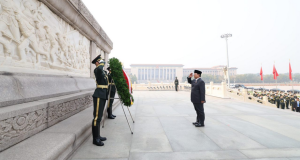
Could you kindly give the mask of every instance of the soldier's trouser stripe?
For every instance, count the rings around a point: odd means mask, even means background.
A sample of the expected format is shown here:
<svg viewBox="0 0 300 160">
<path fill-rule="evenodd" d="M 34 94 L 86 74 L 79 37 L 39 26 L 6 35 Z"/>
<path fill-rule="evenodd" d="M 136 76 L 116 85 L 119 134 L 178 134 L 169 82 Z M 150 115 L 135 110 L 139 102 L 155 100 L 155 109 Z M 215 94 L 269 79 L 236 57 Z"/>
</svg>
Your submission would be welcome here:
<svg viewBox="0 0 300 160">
<path fill-rule="evenodd" d="M 97 98 L 97 105 L 96 112 L 96 116 L 94 120 L 94 126 L 96 126 L 96 122 L 98 118 L 98 114 L 99 108 L 100 98 Z"/>
</svg>

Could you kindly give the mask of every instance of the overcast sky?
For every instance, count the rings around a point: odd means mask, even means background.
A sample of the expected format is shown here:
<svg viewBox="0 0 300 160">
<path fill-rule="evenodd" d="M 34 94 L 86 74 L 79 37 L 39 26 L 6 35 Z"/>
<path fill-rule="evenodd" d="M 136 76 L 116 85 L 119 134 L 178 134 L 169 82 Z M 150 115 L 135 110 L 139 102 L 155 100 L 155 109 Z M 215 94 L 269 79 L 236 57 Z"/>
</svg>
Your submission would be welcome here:
<svg viewBox="0 0 300 160">
<path fill-rule="evenodd" d="M 209 67 L 226 64 L 226 45 L 225 40 L 220 38 L 221 34 L 230 33 L 234 36 L 229 39 L 229 66 L 234 67 L 238 67 L 238 74 L 249 73 L 259 73 L 261 65 L 263 66 L 264 74 L 272 74 L 272 68 L 275 60 L 275 65 L 279 73 L 287 73 L 289 60 L 290 58 L 292 67 L 294 73 L 300 73 L 300 0 L 82 0 L 114 43 L 114 47 L 110 56 L 119 58 L 128 68 L 130 64 L 182 64 L 186 67 Z"/>
</svg>

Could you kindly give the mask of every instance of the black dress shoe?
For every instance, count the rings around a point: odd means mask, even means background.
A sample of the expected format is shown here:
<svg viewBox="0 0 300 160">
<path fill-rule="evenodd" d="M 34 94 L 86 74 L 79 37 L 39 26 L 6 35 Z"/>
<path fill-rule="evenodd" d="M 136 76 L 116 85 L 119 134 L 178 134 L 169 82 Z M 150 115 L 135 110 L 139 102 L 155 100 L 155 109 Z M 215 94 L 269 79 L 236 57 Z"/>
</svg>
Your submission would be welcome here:
<svg viewBox="0 0 300 160">
<path fill-rule="evenodd" d="M 112 116 L 108 116 L 108 119 L 114 119 L 116 118 Z"/>
<path fill-rule="evenodd" d="M 191 124 L 195 125 L 199 123 L 198 122 L 194 122 Z"/>
<path fill-rule="evenodd" d="M 116 116 L 112 114 L 113 117 L 117 117 Z"/>
<path fill-rule="evenodd" d="M 93 144 L 97 146 L 103 146 L 105 144 L 99 139 L 101 138 L 98 138 L 93 140 Z"/>
<path fill-rule="evenodd" d="M 199 123 L 198 123 L 194 125 L 196 126 L 194 127 L 204 127 L 206 125 L 203 125 Z"/>
<path fill-rule="evenodd" d="M 100 140 L 102 141 L 106 141 L 108 139 L 105 137 L 101 137 L 100 135 Z"/>
</svg>

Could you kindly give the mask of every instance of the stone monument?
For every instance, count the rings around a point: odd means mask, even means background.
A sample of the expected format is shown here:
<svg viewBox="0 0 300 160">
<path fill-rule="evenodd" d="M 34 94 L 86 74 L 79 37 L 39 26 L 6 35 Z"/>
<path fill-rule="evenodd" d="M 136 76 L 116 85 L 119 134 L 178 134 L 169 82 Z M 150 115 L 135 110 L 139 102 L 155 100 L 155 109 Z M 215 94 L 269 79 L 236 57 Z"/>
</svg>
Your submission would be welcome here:
<svg viewBox="0 0 300 160">
<path fill-rule="evenodd" d="M 0 152 L 22 141 L 91 106 L 92 104 L 92 95 L 96 85 L 94 79 L 93 71 L 94 67 L 90 61 L 100 53 L 106 62 L 113 47 L 113 43 L 85 6 L 80 0 L 0 0 L 0 106 Z"/>
</svg>

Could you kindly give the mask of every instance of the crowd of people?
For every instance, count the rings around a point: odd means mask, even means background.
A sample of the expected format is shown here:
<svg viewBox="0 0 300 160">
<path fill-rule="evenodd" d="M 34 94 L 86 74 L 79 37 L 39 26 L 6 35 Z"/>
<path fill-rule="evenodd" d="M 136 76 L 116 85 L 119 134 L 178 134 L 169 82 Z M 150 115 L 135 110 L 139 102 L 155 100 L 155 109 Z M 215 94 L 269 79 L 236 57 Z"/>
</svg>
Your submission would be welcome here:
<svg viewBox="0 0 300 160">
<path fill-rule="evenodd" d="M 291 106 L 291 110 L 296 112 L 300 112 L 300 105 L 299 98 L 296 94 L 290 93 L 286 93 L 283 91 L 275 91 L 277 92 L 271 91 L 262 91 L 260 92 L 254 91 L 252 96 L 258 98 L 257 102 L 262 103 L 263 97 L 266 96 L 267 96 L 268 100 L 269 103 L 274 104 L 278 107 L 276 108 L 286 109 L 290 109 Z M 249 99 L 252 99 L 250 96 Z"/>
</svg>

